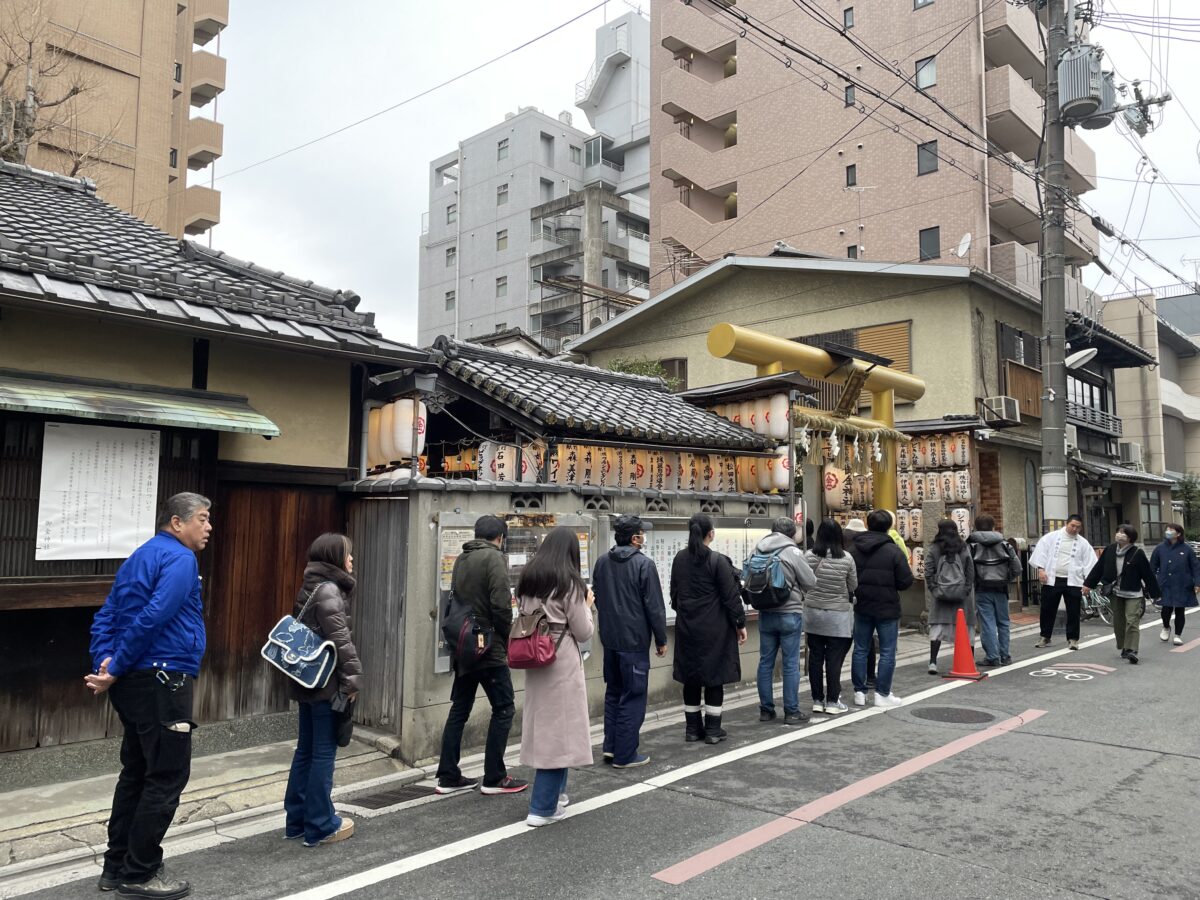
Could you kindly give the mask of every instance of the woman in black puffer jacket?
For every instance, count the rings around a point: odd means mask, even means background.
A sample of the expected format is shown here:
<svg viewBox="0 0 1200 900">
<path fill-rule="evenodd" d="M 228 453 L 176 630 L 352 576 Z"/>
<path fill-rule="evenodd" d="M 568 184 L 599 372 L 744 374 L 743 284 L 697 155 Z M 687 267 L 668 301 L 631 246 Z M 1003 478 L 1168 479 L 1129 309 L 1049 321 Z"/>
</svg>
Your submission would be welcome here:
<svg viewBox="0 0 1200 900">
<path fill-rule="evenodd" d="M 291 696 L 299 702 L 299 734 L 285 797 L 286 839 L 303 839 L 305 848 L 347 839 L 355 832 L 352 819 L 336 816 L 331 797 L 339 720 L 330 703 L 339 692 L 351 701 L 358 698 L 362 669 L 351 635 L 350 598 L 354 590 L 352 546 L 348 536 L 329 532 L 318 537 L 310 548 L 302 586 L 292 614 L 335 646 L 337 659 L 334 673 L 323 688 L 309 690 L 293 683 Z"/>
</svg>

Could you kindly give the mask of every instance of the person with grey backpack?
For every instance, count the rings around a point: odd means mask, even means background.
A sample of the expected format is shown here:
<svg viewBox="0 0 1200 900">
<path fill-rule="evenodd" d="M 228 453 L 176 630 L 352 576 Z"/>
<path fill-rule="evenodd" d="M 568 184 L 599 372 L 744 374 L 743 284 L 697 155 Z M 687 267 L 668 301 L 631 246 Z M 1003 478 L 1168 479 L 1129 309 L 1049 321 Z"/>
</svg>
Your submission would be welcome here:
<svg viewBox="0 0 1200 900">
<path fill-rule="evenodd" d="M 937 532 L 925 556 L 924 566 L 926 589 L 929 600 L 930 652 L 929 674 L 939 675 L 938 656 L 941 644 L 944 640 L 954 641 L 957 610 L 963 608 L 967 621 L 974 621 L 974 580 L 975 572 L 970 552 L 960 535 L 956 523 L 949 519 L 943 519 L 938 523 Z M 968 640 L 973 639 L 973 633 L 968 633 Z"/>
<path fill-rule="evenodd" d="M 984 666 L 1011 665 L 1010 646 L 1010 623 L 1008 586 L 1020 577 L 1021 563 L 1014 549 L 996 529 L 994 519 L 987 515 L 979 515 L 975 521 L 975 530 L 966 538 L 975 571 L 975 594 L 980 637 L 985 655 Z"/>
</svg>

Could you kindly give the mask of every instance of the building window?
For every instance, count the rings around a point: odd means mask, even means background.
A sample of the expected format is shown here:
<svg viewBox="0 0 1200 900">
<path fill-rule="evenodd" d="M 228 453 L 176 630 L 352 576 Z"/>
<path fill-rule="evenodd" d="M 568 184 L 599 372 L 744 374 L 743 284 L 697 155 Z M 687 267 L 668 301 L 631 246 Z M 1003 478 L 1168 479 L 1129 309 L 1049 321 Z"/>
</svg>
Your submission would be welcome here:
<svg viewBox="0 0 1200 900">
<path fill-rule="evenodd" d="M 669 358 L 660 360 L 660 365 L 664 371 L 666 380 L 671 383 L 674 390 L 678 391 L 687 390 L 687 358 Z"/>
<path fill-rule="evenodd" d="M 500 276 L 495 279 L 495 296 L 499 298 L 507 296 L 507 287 L 508 281 L 507 276 Z"/>
<path fill-rule="evenodd" d="M 919 235 L 919 249 L 920 253 L 919 258 L 922 261 L 939 258 L 940 256 L 940 227 L 937 226 L 920 230 Z"/>
<path fill-rule="evenodd" d="M 496 157 L 498 161 L 508 158 L 509 154 L 509 138 L 504 138 L 499 141 L 497 145 L 497 155 Z"/>
<path fill-rule="evenodd" d="M 854 8 L 851 6 L 843 10 L 843 21 L 844 29 L 848 30 L 854 27 Z"/>
<path fill-rule="evenodd" d="M 451 246 L 446 249 L 445 254 L 445 265 L 448 267 L 455 265 L 456 261 L 456 246 Z"/>
<path fill-rule="evenodd" d="M 507 322 L 498 322 L 495 326 L 495 332 L 499 333 L 507 330 Z"/>
<path fill-rule="evenodd" d="M 179 62 L 175 62 L 173 70 L 173 80 L 177 83 L 182 83 L 183 65 Z"/>
<path fill-rule="evenodd" d="M 1164 526 L 1162 513 L 1161 494 L 1156 490 L 1142 488 L 1139 492 L 1140 496 L 1141 527 L 1143 538 L 1147 540 L 1160 540 Z"/>
<path fill-rule="evenodd" d="M 445 310 L 450 311 L 454 310 L 456 305 L 456 291 L 452 290 L 445 292 L 444 298 L 445 302 Z"/>
<path fill-rule="evenodd" d="M 931 56 L 916 61 L 915 66 L 915 82 L 917 88 L 922 90 L 935 86 L 937 81 L 936 68 L 936 56 Z"/>
<path fill-rule="evenodd" d="M 503 205 L 508 202 L 508 184 L 504 183 L 497 187 L 496 198 L 496 202 L 497 206 Z"/>
<path fill-rule="evenodd" d="M 846 166 L 845 171 L 845 181 L 847 187 L 852 187 L 857 185 L 857 181 L 856 164 L 851 164 Z"/>
<path fill-rule="evenodd" d="M 932 4 L 935 0 L 914 0 L 914 9 L 918 9 Z"/>
<path fill-rule="evenodd" d="M 508 243 L 508 229 L 503 229 L 496 232 L 496 250 L 501 251 L 507 249 Z"/>
<path fill-rule="evenodd" d="M 569 145 L 569 150 L 570 162 L 574 164 L 582 164 L 582 148 L 573 145 Z"/>
<path fill-rule="evenodd" d="M 595 137 L 588 140 L 585 144 L 586 157 L 585 160 L 585 165 L 589 167 L 599 165 L 602 157 L 602 141 L 601 137 Z"/>
<path fill-rule="evenodd" d="M 938 171 L 938 164 L 939 160 L 937 148 L 937 140 L 917 145 L 917 172 L 918 176 L 931 173 Z"/>
<path fill-rule="evenodd" d="M 446 210 L 446 224 L 452 224 L 456 222 L 457 218 L 457 203 L 452 203 L 447 205 Z"/>
<path fill-rule="evenodd" d="M 171 148 L 169 152 L 169 167 L 173 169 L 178 167 L 178 148 Z"/>
<path fill-rule="evenodd" d="M 858 245 L 851 245 L 846 248 L 847 259 L 859 259 L 859 250 Z"/>
<path fill-rule="evenodd" d="M 856 101 L 855 90 L 855 85 L 847 85 L 844 90 L 844 106 L 849 107 L 854 106 Z"/>
</svg>

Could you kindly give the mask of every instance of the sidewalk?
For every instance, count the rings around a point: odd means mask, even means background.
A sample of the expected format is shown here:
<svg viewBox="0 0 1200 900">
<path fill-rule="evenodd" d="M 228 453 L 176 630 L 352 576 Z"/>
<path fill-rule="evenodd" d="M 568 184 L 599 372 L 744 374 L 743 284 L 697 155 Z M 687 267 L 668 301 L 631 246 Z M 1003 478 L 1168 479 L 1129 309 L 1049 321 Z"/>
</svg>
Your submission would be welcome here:
<svg viewBox="0 0 1200 900">
<path fill-rule="evenodd" d="M 105 825 L 116 780 L 117 773 L 0 793 L 0 808 L 7 812 L 0 835 L 0 898 L 49 885 L 45 879 L 55 875 L 58 882 L 97 874 L 106 839 Z M 170 856 L 282 827 L 282 801 L 294 745 L 292 741 L 280 741 L 242 750 L 199 757 L 193 761 L 192 776 L 164 846 Z M 367 789 L 431 780 L 437 764 L 413 768 L 390 756 L 396 745 L 395 738 L 366 729 L 356 729 L 355 741 L 338 753 L 335 799 L 346 800 Z M 921 665 L 928 659 L 928 639 L 913 629 L 901 632 L 897 650 L 897 666 Z M 682 723 L 681 705 L 672 700 L 647 712 L 645 731 Z M 725 707 L 757 705 L 757 691 L 751 682 L 726 691 Z M 1026 624 L 1032 616 L 1014 615 L 1013 638 L 1036 631 L 1036 624 Z M 464 773 L 474 775 L 482 772 L 482 753 L 462 759 Z M 595 743 L 602 739 L 602 722 L 592 728 Z M 507 756 L 515 758 L 520 744 L 511 745 Z"/>
</svg>

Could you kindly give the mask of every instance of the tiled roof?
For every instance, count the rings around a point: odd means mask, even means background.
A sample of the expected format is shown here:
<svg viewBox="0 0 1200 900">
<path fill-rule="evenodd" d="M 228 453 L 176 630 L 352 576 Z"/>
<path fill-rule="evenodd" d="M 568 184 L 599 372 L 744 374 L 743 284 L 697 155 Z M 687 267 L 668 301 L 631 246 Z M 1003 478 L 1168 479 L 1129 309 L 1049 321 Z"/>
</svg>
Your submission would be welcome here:
<svg viewBox="0 0 1200 900">
<path fill-rule="evenodd" d="M 0 289 L 56 303 L 155 319 L 178 325 L 239 333 L 248 337 L 330 347 L 386 356 L 413 354 L 413 348 L 382 339 L 370 314 L 355 311 L 360 298 L 352 292 L 323 287 L 176 238 L 99 199 L 90 180 L 67 177 L 8 163 L 0 163 Z"/>
<path fill-rule="evenodd" d="M 442 337 L 435 344 L 435 358 L 446 372 L 552 431 L 570 436 L 701 448 L 755 451 L 764 449 L 769 442 L 765 437 L 695 407 L 670 392 L 661 379 L 616 373 L 605 369 L 557 361 L 533 359 Z"/>
<path fill-rule="evenodd" d="M 1135 367 L 1157 364 L 1155 357 L 1143 348 L 1113 331 L 1099 322 L 1073 310 L 1068 310 L 1065 315 L 1068 328 L 1067 340 L 1074 345 L 1085 346 L 1095 345 L 1097 336 L 1107 341 L 1113 349 L 1114 353 L 1108 354 L 1110 363 L 1116 367 Z"/>
</svg>

